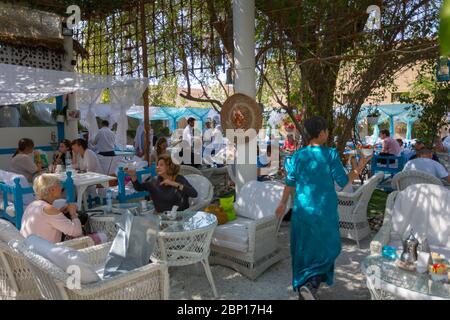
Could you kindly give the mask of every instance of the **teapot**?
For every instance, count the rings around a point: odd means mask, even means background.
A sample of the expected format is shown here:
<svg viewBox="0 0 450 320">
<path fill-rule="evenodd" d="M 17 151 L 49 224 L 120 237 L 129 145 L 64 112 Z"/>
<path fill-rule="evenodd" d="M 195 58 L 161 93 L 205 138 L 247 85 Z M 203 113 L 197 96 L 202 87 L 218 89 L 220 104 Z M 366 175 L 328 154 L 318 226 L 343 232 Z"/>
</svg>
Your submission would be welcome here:
<svg viewBox="0 0 450 320">
<path fill-rule="evenodd" d="M 414 237 L 412 229 L 411 228 L 410 234 L 407 239 L 406 238 L 403 242 L 403 251 L 400 258 L 401 261 L 407 263 L 413 263 L 417 261 L 418 256 L 418 252 L 419 241 Z"/>
</svg>

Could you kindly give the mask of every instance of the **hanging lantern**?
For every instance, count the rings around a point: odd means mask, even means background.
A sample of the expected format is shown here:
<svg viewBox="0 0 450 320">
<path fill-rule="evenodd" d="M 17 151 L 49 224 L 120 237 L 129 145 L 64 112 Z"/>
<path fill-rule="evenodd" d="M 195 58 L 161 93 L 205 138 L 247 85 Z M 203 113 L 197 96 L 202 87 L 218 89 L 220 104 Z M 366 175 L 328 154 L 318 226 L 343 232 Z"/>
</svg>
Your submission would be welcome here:
<svg viewBox="0 0 450 320">
<path fill-rule="evenodd" d="M 440 57 L 437 68 L 437 81 L 440 82 L 450 81 L 450 59 L 446 56 Z"/>
</svg>

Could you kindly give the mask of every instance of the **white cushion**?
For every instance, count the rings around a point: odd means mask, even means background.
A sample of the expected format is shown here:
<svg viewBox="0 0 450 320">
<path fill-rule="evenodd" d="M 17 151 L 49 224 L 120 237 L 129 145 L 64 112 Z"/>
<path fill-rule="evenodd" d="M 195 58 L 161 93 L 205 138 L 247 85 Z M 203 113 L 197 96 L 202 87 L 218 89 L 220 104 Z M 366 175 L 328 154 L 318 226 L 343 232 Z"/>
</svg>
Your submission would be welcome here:
<svg viewBox="0 0 450 320">
<path fill-rule="evenodd" d="M 10 217 L 14 217 L 16 216 L 15 207 L 14 209 L 14 204 L 12 202 L 8 202 L 8 205 L 5 211 Z M 0 199 L 0 210 L 4 210 L 4 206 L 3 199 Z M 25 207 L 24 205 L 24 209 L 25 211 Z"/>
<path fill-rule="evenodd" d="M 201 202 L 208 202 L 208 204 L 211 200 L 210 198 L 212 186 L 211 182 L 206 178 L 206 177 L 195 174 L 191 174 L 184 176 L 187 180 L 197 192 L 198 196 L 195 198 L 189 198 L 189 202 L 190 206 L 192 206 Z"/>
<path fill-rule="evenodd" d="M 23 236 L 19 233 L 19 231 L 13 224 L 6 220 L 2 219 L 0 219 L 0 241 L 3 241 L 4 243 L 8 243 L 12 240 L 17 240 L 22 241 L 24 240 Z"/>
<path fill-rule="evenodd" d="M 242 252 L 248 252 L 248 244 L 249 236 L 248 232 L 250 225 L 255 223 L 255 221 L 249 219 L 238 217 L 237 219 L 226 223 L 227 224 L 219 225 L 215 228 L 212 238 L 212 244 L 222 247 L 224 247 Z"/>
<path fill-rule="evenodd" d="M 395 201 L 392 218 L 392 232 L 401 237 L 406 238 L 412 228 L 414 235 L 420 240 L 426 235 L 430 247 L 435 246 L 445 248 L 450 248 L 450 191 L 442 186 L 426 184 L 416 184 L 410 186 L 398 194 Z"/>
<path fill-rule="evenodd" d="M 3 170 L 0 170 L 0 181 L 10 186 L 15 186 L 14 178 L 19 178 L 21 187 L 25 188 L 30 187 L 30 184 L 26 178 L 22 175 L 15 173 Z M 34 194 L 30 193 L 23 195 L 23 203 L 24 207 L 26 206 L 35 200 Z M 7 198 L 11 201 L 13 201 L 13 197 L 10 193 Z"/>
<path fill-rule="evenodd" d="M 79 251 L 63 246 L 58 246 L 50 242 L 35 235 L 31 235 L 26 238 L 25 243 L 28 249 L 42 256 L 66 272 L 69 266 L 78 266 L 80 269 L 81 283 L 84 284 L 96 282 L 101 280 L 94 268 L 89 262 L 85 254 Z"/>
<path fill-rule="evenodd" d="M 238 216 L 245 217 L 254 220 L 275 215 L 275 212 L 281 200 L 284 188 L 283 184 L 275 182 L 268 182 L 250 181 L 243 186 L 240 192 L 237 196 L 235 204 L 235 209 Z"/>
</svg>

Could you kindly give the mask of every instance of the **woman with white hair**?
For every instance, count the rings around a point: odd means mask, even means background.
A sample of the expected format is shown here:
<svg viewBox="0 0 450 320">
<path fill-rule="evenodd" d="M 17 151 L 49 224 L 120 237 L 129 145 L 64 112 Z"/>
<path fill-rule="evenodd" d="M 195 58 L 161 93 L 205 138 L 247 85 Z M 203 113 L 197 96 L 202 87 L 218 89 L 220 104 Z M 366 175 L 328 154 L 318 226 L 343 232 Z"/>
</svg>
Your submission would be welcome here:
<svg viewBox="0 0 450 320">
<path fill-rule="evenodd" d="M 28 205 L 22 218 L 22 224 L 20 232 L 24 237 L 34 234 L 53 243 L 60 242 L 63 233 L 69 236 L 77 237 L 82 235 L 81 223 L 78 217 L 75 204 L 70 204 L 60 209 L 52 205 L 55 200 L 61 198 L 62 188 L 59 179 L 55 176 L 51 174 L 43 174 L 34 179 L 33 188 L 37 199 Z M 70 220 L 62 213 L 68 212 L 70 216 Z"/>
</svg>

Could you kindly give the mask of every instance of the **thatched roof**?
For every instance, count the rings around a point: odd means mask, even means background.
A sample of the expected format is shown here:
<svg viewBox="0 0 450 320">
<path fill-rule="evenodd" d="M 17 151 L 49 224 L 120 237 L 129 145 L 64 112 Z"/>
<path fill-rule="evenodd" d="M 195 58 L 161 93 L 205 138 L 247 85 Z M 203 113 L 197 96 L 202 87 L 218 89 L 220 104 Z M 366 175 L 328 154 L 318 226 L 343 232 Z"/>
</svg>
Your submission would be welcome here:
<svg viewBox="0 0 450 320">
<path fill-rule="evenodd" d="M 62 16 L 66 15 L 66 10 L 69 5 L 76 5 L 80 6 L 82 19 L 88 19 L 94 17 L 103 17 L 117 10 L 122 10 L 127 8 L 127 7 L 139 5 L 142 0 L 77 0 L 23 0 L 19 1 L 14 1 L 34 7 L 38 9 L 56 13 Z M 144 2 L 152 2 L 155 0 L 144 0 Z"/>
<path fill-rule="evenodd" d="M 16 5 L 0 2 L 0 42 L 15 46 L 39 47 L 43 47 L 62 54 L 65 53 L 64 46 L 64 39 L 61 33 L 61 29 L 62 17 L 56 14 Z M 88 54 L 78 42 L 74 41 L 74 50 L 84 56 Z"/>
</svg>

